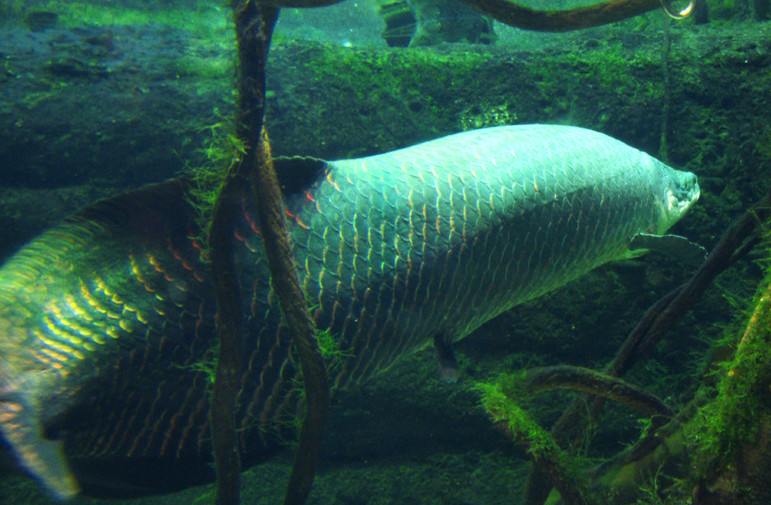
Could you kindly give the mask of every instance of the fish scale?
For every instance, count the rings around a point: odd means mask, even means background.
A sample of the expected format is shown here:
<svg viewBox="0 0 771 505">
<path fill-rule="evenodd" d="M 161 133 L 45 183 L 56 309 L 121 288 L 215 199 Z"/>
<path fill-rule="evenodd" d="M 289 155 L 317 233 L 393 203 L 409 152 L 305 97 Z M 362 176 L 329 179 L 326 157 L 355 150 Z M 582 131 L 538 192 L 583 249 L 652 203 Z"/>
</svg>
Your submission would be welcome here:
<svg viewBox="0 0 771 505">
<path fill-rule="evenodd" d="M 441 361 L 449 346 L 508 308 L 552 290 L 603 263 L 629 255 L 628 242 L 638 232 L 664 233 L 699 196 L 694 175 L 675 171 L 643 153 L 596 132 L 566 126 L 528 125 L 470 131 L 382 155 L 323 163 L 307 160 L 276 161 L 280 179 L 286 183 L 287 220 L 301 284 L 318 328 L 333 335 L 344 359 L 330 379 L 335 388 L 351 387 L 390 367 L 399 357 L 435 344 Z M 107 472 L 134 490 L 153 491 L 161 471 L 173 475 L 162 483 L 168 488 L 182 487 L 211 477 L 208 408 L 211 380 L 204 366 L 216 345 L 215 306 L 208 264 L 197 241 L 196 212 L 189 200 L 190 181 L 184 178 L 128 193 L 93 205 L 32 242 L 0 269 L 0 427 L 22 463 L 55 494 L 66 497 L 77 491 L 70 467 L 83 485 L 93 488 L 88 476 L 96 469 L 102 481 Z M 234 234 L 236 268 L 252 350 L 245 357 L 237 419 L 242 450 L 247 464 L 266 459 L 292 435 L 301 404 L 295 359 L 270 278 L 252 203 L 244 193 Z M 60 438 L 67 462 L 40 434 Z"/>
</svg>

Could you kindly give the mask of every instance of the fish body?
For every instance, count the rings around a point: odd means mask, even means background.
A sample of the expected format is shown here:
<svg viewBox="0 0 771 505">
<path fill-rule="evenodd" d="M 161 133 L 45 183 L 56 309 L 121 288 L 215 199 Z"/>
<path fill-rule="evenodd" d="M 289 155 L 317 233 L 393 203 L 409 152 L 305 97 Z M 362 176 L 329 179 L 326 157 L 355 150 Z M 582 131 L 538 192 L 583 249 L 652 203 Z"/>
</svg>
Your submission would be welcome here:
<svg viewBox="0 0 771 505">
<path fill-rule="evenodd" d="M 333 335 L 342 360 L 330 377 L 335 388 L 349 387 L 389 367 L 400 356 L 437 344 L 441 356 L 450 345 L 506 309 L 555 289 L 602 264 L 636 253 L 628 247 L 635 234 L 663 234 L 699 197 L 695 175 L 674 170 L 646 154 L 599 133 L 569 126 L 523 125 L 469 131 L 377 156 L 332 162 L 296 161 L 276 164 L 285 185 L 286 213 L 300 280 L 318 329 Z M 0 433 L 10 443 L 20 463 L 58 497 L 72 496 L 95 467 L 103 474 L 111 467 L 131 488 L 151 488 L 158 469 L 173 473 L 171 488 L 195 483 L 211 459 L 208 402 L 216 337 L 213 288 L 187 179 L 178 179 L 132 192 L 92 205 L 31 242 L 0 269 Z M 291 437 L 300 402 L 295 359 L 270 280 L 253 204 L 245 190 L 234 234 L 235 260 L 250 343 L 236 416 L 246 462 L 257 462 L 269 456 L 282 440 Z"/>
</svg>

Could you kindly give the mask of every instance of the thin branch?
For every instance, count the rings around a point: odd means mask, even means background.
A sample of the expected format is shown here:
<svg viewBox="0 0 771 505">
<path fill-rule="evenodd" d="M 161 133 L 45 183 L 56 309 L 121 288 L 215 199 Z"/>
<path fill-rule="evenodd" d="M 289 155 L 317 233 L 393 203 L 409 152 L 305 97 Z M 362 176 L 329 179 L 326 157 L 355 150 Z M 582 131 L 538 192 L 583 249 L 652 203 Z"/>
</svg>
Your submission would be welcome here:
<svg viewBox="0 0 771 505">
<path fill-rule="evenodd" d="M 342 0 L 260 0 L 260 3 L 265 6 L 280 8 L 280 7 L 303 8 L 323 7 L 342 2 Z"/>
<path fill-rule="evenodd" d="M 529 417 L 527 413 L 516 405 L 516 394 L 506 388 L 505 379 L 491 383 L 478 385 L 482 398 L 482 403 L 486 411 L 491 417 L 496 426 L 509 438 L 529 455 L 535 465 L 542 469 L 558 489 L 564 502 L 569 505 L 588 505 L 592 503 L 586 490 L 568 462 L 568 458 L 550 434 Z"/>
<path fill-rule="evenodd" d="M 461 0 L 466 4 L 498 21 L 508 25 L 528 30 L 554 32 L 563 32 L 603 25 L 637 16 L 661 7 L 661 0 L 613 0 L 595 5 L 565 10 L 539 10 L 526 7 L 504 0 Z"/>
<path fill-rule="evenodd" d="M 220 340 L 215 383 L 212 396 L 211 420 L 213 445 L 217 472 L 217 505 L 235 505 L 239 504 L 240 454 L 235 426 L 235 414 L 246 343 L 239 286 L 235 274 L 232 237 L 237 205 L 246 182 L 252 189 L 274 289 L 278 296 L 284 316 L 298 350 L 306 391 L 306 414 L 300 436 L 300 444 L 285 501 L 289 505 L 301 505 L 306 501 L 314 476 L 329 398 L 325 367 L 315 339 L 315 326 L 308 312 L 296 273 L 287 230 L 284 222 L 283 201 L 271 160 L 269 143 L 264 126 L 265 98 L 265 67 L 273 29 L 278 17 L 278 8 L 268 7 L 253 0 L 235 0 L 232 5 L 237 43 L 239 77 L 237 83 L 238 89 L 236 135 L 244 146 L 244 155 L 230 167 L 217 198 L 209 234 L 213 277 L 218 310 L 217 324 Z"/>
<path fill-rule="evenodd" d="M 673 410 L 657 397 L 645 391 L 638 387 L 606 374 L 587 368 L 563 365 L 534 368 L 526 371 L 520 387 L 527 392 L 536 392 L 560 389 L 566 389 L 588 393 L 606 399 L 610 399 L 628 406 L 645 416 L 660 415 L 670 417 L 674 414 Z"/>
<path fill-rule="evenodd" d="M 256 170 L 256 146 L 258 142 L 264 114 L 264 67 L 273 27 L 277 19 L 278 11 L 273 9 L 262 16 L 257 14 L 254 6 L 247 3 L 233 2 L 233 9 L 238 47 L 240 78 L 238 82 L 238 117 L 236 134 L 246 147 L 244 155 L 230 166 L 216 200 L 209 232 L 212 266 L 212 276 L 217 304 L 217 329 L 220 336 L 216 373 L 211 402 L 211 425 L 213 450 L 217 475 L 217 505 L 235 505 L 239 504 L 241 461 L 235 419 L 235 415 L 246 344 L 243 320 L 241 295 L 235 271 L 232 234 L 239 198 L 252 170 Z"/>
</svg>

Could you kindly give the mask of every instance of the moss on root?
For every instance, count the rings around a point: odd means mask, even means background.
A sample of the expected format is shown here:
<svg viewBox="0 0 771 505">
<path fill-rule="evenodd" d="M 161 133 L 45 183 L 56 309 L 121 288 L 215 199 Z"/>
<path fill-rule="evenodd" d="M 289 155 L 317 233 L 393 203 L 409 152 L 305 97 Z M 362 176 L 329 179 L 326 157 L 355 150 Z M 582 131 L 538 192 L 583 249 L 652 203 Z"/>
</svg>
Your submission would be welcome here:
<svg viewBox="0 0 771 505">
<path fill-rule="evenodd" d="M 771 417 L 771 326 L 771 270 L 769 270 L 755 300 L 755 309 L 744 331 L 733 338 L 733 346 L 736 350 L 734 357 L 720 364 L 715 371 L 719 378 L 713 393 L 715 397 L 698 411 L 686 428 L 689 443 L 695 450 L 693 465 L 696 473 L 703 481 L 711 481 L 727 471 L 736 471 L 743 466 L 748 453 L 748 446 L 753 446 L 766 437 L 763 433 L 769 429 L 768 422 Z"/>
</svg>

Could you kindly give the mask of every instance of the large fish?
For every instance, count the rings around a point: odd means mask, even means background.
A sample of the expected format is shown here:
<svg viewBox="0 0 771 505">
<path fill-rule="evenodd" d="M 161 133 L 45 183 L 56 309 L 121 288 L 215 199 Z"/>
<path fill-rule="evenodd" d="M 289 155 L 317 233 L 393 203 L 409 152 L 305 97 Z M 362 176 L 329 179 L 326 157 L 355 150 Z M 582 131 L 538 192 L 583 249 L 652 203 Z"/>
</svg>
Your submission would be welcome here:
<svg viewBox="0 0 771 505">
<path fill-rule="evenodd" d="M 335 387 L 351 386 L 389 367 L 400 356 L 435 344 L 447 377 L 454 375 L 450 345 L 505 310 L 554 289 L 604 263 L 640 253 L 629 248 L 634 238 L 664 233 L 699 197 L 695 175 L 675 170 L 641 152 L 600 133 L 569 126 L 531 125 L 490 128 L 462 133 L 378 156 L 342 161 L 290 160 L 276 164 L 285 190 L 288 221 L 302 285 L 319 329 L 334 337 L 343 360 L 331 377 Z M 210 364 L 216 343 L 214 298 L 195 207 L 190 201 L 190 181 L 183 178 L 131 192 L 90 206 L 28 244 L 0 269 L 0 431 L 22 465 L 58 497 L 72 496 L 82 485 L 94 490 L 119 484 L 151 492 L 161 480 L 170 487 L 182 487 L 211 477 L 209 427 Z M 264 460 L 292 431 L 299 404 L 296 363 L 270 282 L 253 206 L 246 191 L 239 203 L 241 218 L 234 232 L 237 266 L 251 342 L 237 416 L 246 463 Z M 96 471 L 98 482 L 88 480 Z"/>
</svg>

